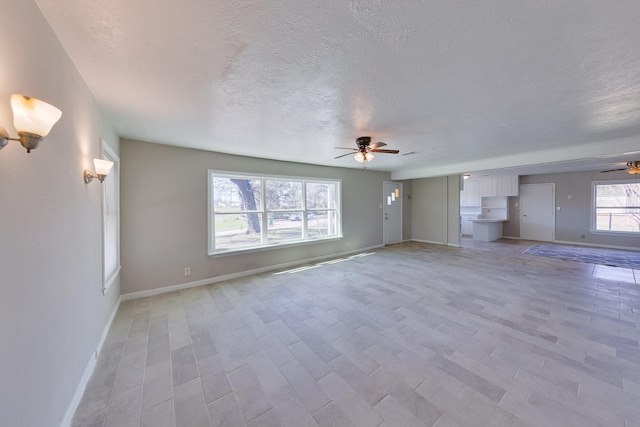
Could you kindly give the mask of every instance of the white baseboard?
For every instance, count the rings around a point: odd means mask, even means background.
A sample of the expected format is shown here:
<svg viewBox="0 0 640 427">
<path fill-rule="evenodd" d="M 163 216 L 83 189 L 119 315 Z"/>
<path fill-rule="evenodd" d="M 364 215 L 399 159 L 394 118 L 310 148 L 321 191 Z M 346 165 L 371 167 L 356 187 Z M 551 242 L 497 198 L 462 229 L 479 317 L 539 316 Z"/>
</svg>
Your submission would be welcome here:
<svg viewBox="0 0 640 427">
<path fill-rule="evenodd" d="M 640 248 L 624 246 L 607 245 L 582 242 L 576 242 L 566 241 L 554 240 L 553 243 L 572 245 L 578 246 L 582 246 L 602 248 L 618 249 L 623 250 L 636 251 L 640 251 Z M 544 241 L 539 243 L 545 243 Z"/>
<path fill-rule="evenodd" d="M 213 277 L 191 282 L 147 290 L 143 291 L 133 292 L 121 295 L 123 301 L 152 296 L 168 292 L 196 287 L 252 275 L 276 270 L 304 264 L 353 254 L 383 247 L 383 245 L 377 245 L 365 248 L 360 248 L 356 250 L 335 254 L 310 258 L 296 261 L 259 268 L 231 274 Z"/>
<path fill-rule="evenodd" d="M 79 405 L 87 386 L 96 366 L 98 356 L 100 353 L 112 324 L 120 305 L 122 298 L 119 298 L 104 329 L 96 348 L 92 353 L 78 385 L 75 393 L 70 403 L 64 418 L 59 427 L 70 427 L 74 415 Z"/>
<path fill-rule="evenodd" d="M 501 238 L 506 239 L 521 240 L 521 238 L 519 237 L 506 236 L 502 236 Z"/>
<path fill-rule="evenodd" d="M 444 242 L 439 241 L 435 241 L 416 239 L 411 239 L 411 241 L 422 243 L 432 244 L 441 245 L 445 245 Z"/>
</svg>

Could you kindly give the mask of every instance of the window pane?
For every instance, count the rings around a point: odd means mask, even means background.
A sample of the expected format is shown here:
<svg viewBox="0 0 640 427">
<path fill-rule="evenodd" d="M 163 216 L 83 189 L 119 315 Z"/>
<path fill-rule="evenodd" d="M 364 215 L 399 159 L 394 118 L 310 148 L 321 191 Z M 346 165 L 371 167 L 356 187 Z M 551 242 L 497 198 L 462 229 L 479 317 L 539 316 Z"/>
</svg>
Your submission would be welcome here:
<svg viewBox="0 0 640 427">
<path fill-rule="evenodd" d="M 250 211 L 261 210 L 260 199 L 261 201 L 261 181 L 257 179 L 225 178 L 213 176 L 212 178 L 213 190 L 213 209 L 217 212 Z"/>
<path fill-rule="evenodd" d="M 307 209 L 329 209 L 336 208 L 335 197 L 336 199 L 336 184 L 330 183 L 318 183 L 312 182 L 306 184 L 306 195 Z"/>
<path fill-rule="evenodd" d="M 120 165 L 118 156 L 105 144 L 103 150 L 104 159 L 114 162 L 111 172 L 105 178 L 102 186 L 103 198 L 103 293 L 113 284 L 114 279 L 120 268 L 119 237 L 120 232 L 119 223 L 120 214 L 119 211 L 119 189 Z"/>
<path fill-rule="evenodd" d="M 308 235 L 310 239 L 329 237 L 338 235 L 338 230 L 337 213 L 334 211 L 308 211 Z"/>
<path fill-rule="evenodd" d="M 260 245 L 262 240 L 260 231 L 261 225 L 262 214 L 252 213 L 248 214 L 215 214 L 215 250 L 240 248 L 243 247 Z"/>
<path fill-rule="evenodd" d="M 119 265 L 118 243 L 119 225 L 118 223 L 119 215 L 118 190 L 119 164 L 114 162 L 111 172 L 104 180 L 102 188 L 104 193 L 103 202 L 103 223 L 104 266 L 104 272 L 103 283 L 108 282 L 111 277 L 118 271 Z M 105 154 L 105 158 L 109 159 Z"/>
<path fill-rule="evenodd" d="M 279 213 L 270 213 L 268 217 L 268 232 L 267 234 L 269 243 L 274 243 L 292 240 L 298 240 L 303 237 L 302 230 L 302 212 L 292 212 L 283 214 Z"/>
<path fill-rule="evenodd" d="M 640 207 L 640 183 L 629 183 L 627 184 L 600 184 L 596 186 L 596 207 Z"/>
<path fill-rule="evenodd" d="M 213 256 L 217 253 L 228 253 L 235 250 L 241 251 L 286 243 L 295 243 L 307 240 L 315 240 L 327 237 L 340 237 L 342 228 L 340 223 L 341 217 L 339 209 L 340 182 L 331 180 L 321 181 L 311 180 L 301 177 L 276 177 L 253 175 L 244 175 L 210 170 L 208 179 L 211 204 L 209 211 L 209 254 Z M 307 190 L 309 195 L 305 197 Z"/>
<path fill-rule="evenodd" d="M 604 208 L 602 209 L 597 209 L 596 224 L 596 230 L 605 231 L 634 232 L 640 232 L 640 209 L 626 208 Z"/>
<path fill-rule="evenodd" d="M 302 182 L 278 180 L 266 180 L 267 204 L 267 210 L 273 210 L 296 209 L 302 209 Z"/>
<path fill-rule="evenodd" d="M 632 183 L 596 184 L 596 230 L 603 231 L 634 232 L 640 232 L 640 183 Z"/>
</svg>

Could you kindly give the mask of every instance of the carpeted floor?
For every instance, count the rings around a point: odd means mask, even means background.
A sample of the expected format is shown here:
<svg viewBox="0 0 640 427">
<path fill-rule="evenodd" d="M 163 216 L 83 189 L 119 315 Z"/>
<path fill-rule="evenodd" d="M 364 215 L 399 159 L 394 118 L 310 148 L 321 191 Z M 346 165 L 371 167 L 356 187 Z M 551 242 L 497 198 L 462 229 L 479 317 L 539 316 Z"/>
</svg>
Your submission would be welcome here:
<svg viewBox="0 0 640 427">
<path fill-rule="evenodd" d="M 640 269 L 640 252 L 610 249 L 574 246 L 569 246 L 550 244 L 537 244 L 524 251 L 524 253 L 540 256 L 563 259 L 595 264 L 635 269 Z"/>
</svg>

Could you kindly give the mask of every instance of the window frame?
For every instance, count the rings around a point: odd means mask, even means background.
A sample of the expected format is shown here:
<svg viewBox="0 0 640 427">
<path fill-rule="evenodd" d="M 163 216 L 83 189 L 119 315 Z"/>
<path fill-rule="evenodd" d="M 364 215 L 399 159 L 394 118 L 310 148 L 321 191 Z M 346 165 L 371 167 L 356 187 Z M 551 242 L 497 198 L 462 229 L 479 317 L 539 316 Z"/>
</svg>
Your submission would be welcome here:
<svg viewBox="0 0 640 427">
<path fill-rule="evenodd" d="M 597 205 L 597 187 L 601 185 L 630 184 L 638 184 L 640 181 L 632 179 L 627 179 L 625 180 L 614 180 L 592 181 L 592 188 L 591 195 L 592 193 L 591 214 L 591 233 L 596 234 L 607 234 L 625 236 L 636 236 L 640 235 L 640 231 L 630 231 L 608 230 L 603 230 L 597 229 L 597 212 L 599 208 Z M 640 206 L 627 206 L 619 208 L 627 208 L 640 209 Z M 604 209 L 608 207 L 603 207 L 600 209 Z"/>
<path fill-rule="evenodd" d="M 213 257 L 261 251 L 277 248 L 288 247 L 318 243 L 342 239 L 342 180 L 333 178 L 304 177 L 296 176 L 264 174 L 257 174 L 209 169 L 207 175 L 208 205 L 207 221 L 208 243 L 208 256 Z M 215 214 L 247 214 L 247 212 L 261 214 L 261 240 L 259 244 L 237 248 L 215 249 Z M 258 210 L 230 211 L 221 212 L 214 209 L 214 194 L 213 177 L 232 179 L 260 180 L 261 190 Z M 301 208 L 283 209 L 269 209 L 266 194 L 267 181 L 277 181 L 302 182 L 301 203 Z M 302 238 L 277 242 L 269 242 L 267 237 L 269 230 L 268 218 L 270 214 L 293 211 L 302 213 L 301 223 L 302 231 Z M 317 238 L 311 238 L 308 234 L 308 215 L 309 211 L 320 211 L 335 212 L 336 218 L 336 235 Z M 308 183 L 333 184 L 336 189 L 335 202 L 336 208 L 307 208 L 306 189 Z"/>
<path fill-rule="evenodd" d="M 103 159 L 112 161 L 114 164 L 110 172 L 101 184 L 102 242 L 102 292 L 104 296 L 107 293 L 116 280 L 121 269 L 120 250 L 120 160 L 114 150 L 101 138 L 101 150 Z M 106 247 L 110 244 L 115 244 L 115 264 L 114 268 L 108 270 L 107 259 L 107 253 L 110 248 Z M 108 202 L 109 195 L 113 195 L 113 200 L 111 206 L 115 206 L 115 215 L 109 215 L 109 206 Z M 115 231 L 110 235 L 108 228 L 109 224 L 115 227 Z M 113 218 L 113 222 L 107 222 Z M 111 193 L 107 192 L 112 189 Z"/>
</svg>

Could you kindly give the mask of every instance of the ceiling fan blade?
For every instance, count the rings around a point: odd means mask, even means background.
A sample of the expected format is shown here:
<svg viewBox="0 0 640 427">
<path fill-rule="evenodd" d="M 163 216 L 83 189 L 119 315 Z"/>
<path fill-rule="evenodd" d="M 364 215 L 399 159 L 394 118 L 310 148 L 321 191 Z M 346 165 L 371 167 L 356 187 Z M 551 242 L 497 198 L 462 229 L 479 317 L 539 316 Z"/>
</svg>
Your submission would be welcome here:
<svg viewBox="0 0 640 427">
<path fill-rule="evenodd" d="M 355 154 L 353 153 L 348 153 L 335 157 L 333 158 L 335 159 L 339 159 L 339 158 Z"/>
<path fill-rule="evenodd" d="M 350 148 L 344 147 L 334 147 L 334 149 L 346 149 L 355 151 L 359 151 L 358 150 L 357 148 L 349 147 Z"/>
<path fill-rule="evenodd" d="M 377 149 L 378 147 L 382 147 L 388 145 L 385 143 L 380 141 L 370 145 L 369 148 L 373 149 Z"/>
<path fill-rule="evenodd" d="M 604 173 L 616 171 L 626 171 L 627 169 L 628 168 L 623 168 L 621 169 L 617 169 L 601 171 L 600 173 Z"/>
<path fill-rule="evenodd" d="M 399 150 L 383 149 L 372 149 L 369 151 L 379 153 L 395 154 L 399 154 Z"/>
</svg>

